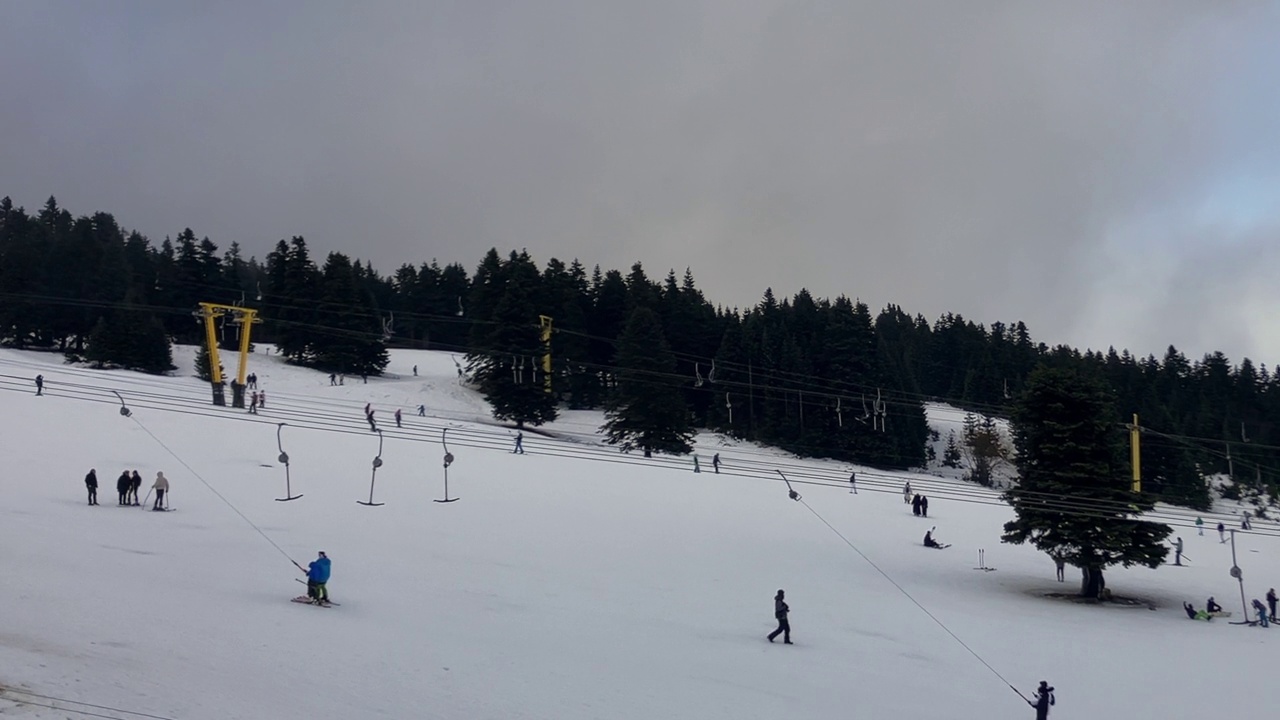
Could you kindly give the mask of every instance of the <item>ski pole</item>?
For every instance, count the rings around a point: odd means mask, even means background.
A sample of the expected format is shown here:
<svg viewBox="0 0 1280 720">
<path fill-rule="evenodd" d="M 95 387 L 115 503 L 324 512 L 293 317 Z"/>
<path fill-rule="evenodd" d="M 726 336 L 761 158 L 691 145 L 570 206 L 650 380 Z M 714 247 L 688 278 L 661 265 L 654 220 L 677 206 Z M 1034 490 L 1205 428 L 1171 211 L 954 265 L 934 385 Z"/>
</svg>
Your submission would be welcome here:
<svg viewBox="0 0 1280 720">
<path fill-rule="evenodd" d="M 149 489 L 148 494 L 141 505 L 144 509 L 149 500 L 149 498 L 151 494 L 151 489 Z"/>
</svg>

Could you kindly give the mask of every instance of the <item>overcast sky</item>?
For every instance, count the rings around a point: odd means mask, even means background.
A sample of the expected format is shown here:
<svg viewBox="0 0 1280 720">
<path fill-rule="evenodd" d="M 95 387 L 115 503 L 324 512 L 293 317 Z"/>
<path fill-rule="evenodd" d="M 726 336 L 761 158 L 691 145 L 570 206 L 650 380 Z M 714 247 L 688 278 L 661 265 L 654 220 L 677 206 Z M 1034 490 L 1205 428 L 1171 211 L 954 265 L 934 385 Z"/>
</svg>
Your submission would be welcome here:
<svg viewBox="0 0 1280 720">
<path fill-rule="evenodd" d="M 932 319 L 949 310 L 981 322 L 1025 320 L 1039 341 L 1160 354 L 1170 342 L 1194 358 L 1214 349 L 1274 366 L 1280 359 L 1280 2 L 1085 2 L 664 0 L 556 2 L 71 2 L 0 0 L 0 192 L 33 211 L 51 194 L 76 215 L 104 209 L 158 242 L 188 226 L 225 248 L 233 239 L 260 259 L 278 239 L 302 234 L 319 254 L 335 249 L 370 260 L 383 272 L 433 258 L 474 268 L 486 248 L 527 248 L 540 265 L 553 256 L 621 270 L 640 259 L 654 278 L 689 267 L 712 302 L 753 305 L 767 286 L 787 297 L 804 286 L 820 297 L 847 293 L 878 309 L 889 302 Z"/>
</svg>

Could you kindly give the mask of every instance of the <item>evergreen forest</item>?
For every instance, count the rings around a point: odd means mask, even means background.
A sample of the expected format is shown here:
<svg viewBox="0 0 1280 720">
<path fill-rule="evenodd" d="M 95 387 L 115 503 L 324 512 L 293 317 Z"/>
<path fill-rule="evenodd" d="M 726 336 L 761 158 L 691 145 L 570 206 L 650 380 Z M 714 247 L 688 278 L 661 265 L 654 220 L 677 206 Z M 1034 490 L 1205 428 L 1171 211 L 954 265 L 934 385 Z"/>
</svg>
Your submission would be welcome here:
<svg viewBox="0 0 1280 720">
<path fill-rule="evenodd" d="M 891 469 L 914 468 L 934 460 L 924 403 L 946 402 L 985 418 L 1008 417 L 1034 371 L 1068 371 L 1091 377 L 1110 393 L 1108 417 L 1096 419 L 1123 441 L 1134 412 L 1142 425 L 1144 491 L 1152 499 L 1205 508 L 1209 498 L 1203 475 L 1232 471 L 1238 486 L 1275 489 L 1280 477 L 1280 374 L 1246 358 L 1234 362 L 1218 351 L 1193 359 L 1171 346 L 1160 356 L 1137 357 L 1124 350 L 1088 351 L 1036 341 L 1022 322 L 982 324 L 949 312 L 932 321 L 892 304 L 874 311 L 855 297 L 815 298 L 806 289 L 781 299 L 765 288 L 758 303 L 746 308 L 725 307 L 704 296 L 690 271 L 652 276 L 639 262 L 624 271 L 551 258 L 540 264 L 526 251 L 487 251 L 472 271 L 460 264 L 405 264 L 386 275 L 359 258 L 336 252 L 314 259 L 303 237 L 280 240 L 263 260 L 245 256 L 236 242 L 223 247 L 187 228 L 157 244 L 103 212 L 76 217 L 51 197 L 35 214 L 0 199 L 0 344 L 63 353 L 72 361 L 158 373 L 194 373 L 194 368 L 174 368 L 170 343 L 201 344 L 205 333 L 194 313 L 200 301 L 255 308 L 263 320 L 253 339 L 274 344 L 288 361 L 327 372 L 378 375 L 387 367 L 389 347 L 452 351 L 500 419 L 524 427 L 552 421 L 560 408 L 605 410 L 605 438 L 625 450 L 682 453 L 697 428 L 780 447 L 801 456 L 826 457 Z M 220 323 L 219 343 L 234 348 L 239 328 Z M 550 371 L 543 365 L 549 324 Z"/>
</svg>

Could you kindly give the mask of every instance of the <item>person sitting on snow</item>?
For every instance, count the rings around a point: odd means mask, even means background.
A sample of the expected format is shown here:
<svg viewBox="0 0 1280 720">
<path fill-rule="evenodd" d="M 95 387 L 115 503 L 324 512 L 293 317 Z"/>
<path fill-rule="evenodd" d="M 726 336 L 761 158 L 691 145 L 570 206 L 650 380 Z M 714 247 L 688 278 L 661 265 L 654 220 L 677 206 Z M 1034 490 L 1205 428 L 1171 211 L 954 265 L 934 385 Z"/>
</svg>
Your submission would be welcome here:
<svg viewBox="0 0 1280 720">
<path fill-rule="evenodd" d="M 1189 618 L 1193 620 L 1202 620 L 1211 621 L 1213 616 L 1204 611 L 1196 611 L 1193 605 L 1188 602 L 1184 602 L 1183 607 Z"/>
<path fill-rule="evenodd" d="M 1209 613 L 1218 613 L 1222 611 L 1222 607 L 1216 603 L 1215 599 L 1212 596 L 1208 598 L 1206 605 L 1206 611 Z"/>
<path fill-rule="evenodd" d="M 923 542 L 924 546 L 928 547 L 941 549 L 943 546 L 936 541 L 932 536 L 932 532 L 936 529 L 936 527 L 926 532 Z"/>
</svg>

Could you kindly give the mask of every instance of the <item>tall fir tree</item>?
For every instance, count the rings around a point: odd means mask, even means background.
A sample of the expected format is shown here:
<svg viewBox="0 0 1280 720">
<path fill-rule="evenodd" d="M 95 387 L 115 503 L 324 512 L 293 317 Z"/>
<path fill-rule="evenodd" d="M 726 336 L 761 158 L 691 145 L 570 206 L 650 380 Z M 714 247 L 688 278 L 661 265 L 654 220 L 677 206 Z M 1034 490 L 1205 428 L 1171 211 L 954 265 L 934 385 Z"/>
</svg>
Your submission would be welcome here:
<svg viewBox="0 0 1280 720">
<path fill-rule="evenodd" d="M 669 348 L 656 312 L 639 304 L 632 312 L 618 344 L 615 362 L 618 372 L 618 382 L 606 402 L 606 421 L 602 429 L 609 443 L 618 445 L 625 451 L 640 448 L 647 456 L 654 452 L 685 455 L 691 451 L 694 433 L 680 387 L 672 379 L 676 366 L 675 358 Z"/>
<path fill-rule="evenodd" d="M 1083 570 L 1082 596 L 1097 599 L 1102 591 L 1104 569 L 1114 565 L 1155 567 L 1162 563 L 1169 549 L 1161 543 L 1172 531 L 1169 526 L 1140 519 L 1140 515 L 1155 507 L 1149 496 L 1133 493 L 1122 460 L 1118 420 L 1109 394 L 1103 383 L 1078 371 L 1043 368 L 1033 373 L 1015 407 L 1011 426 L 1021 480 L 1005 494 L 1018 518 L 1005 524 L 1002 541 L 1015 544 L 1028 543 Z"/>
</svg>

